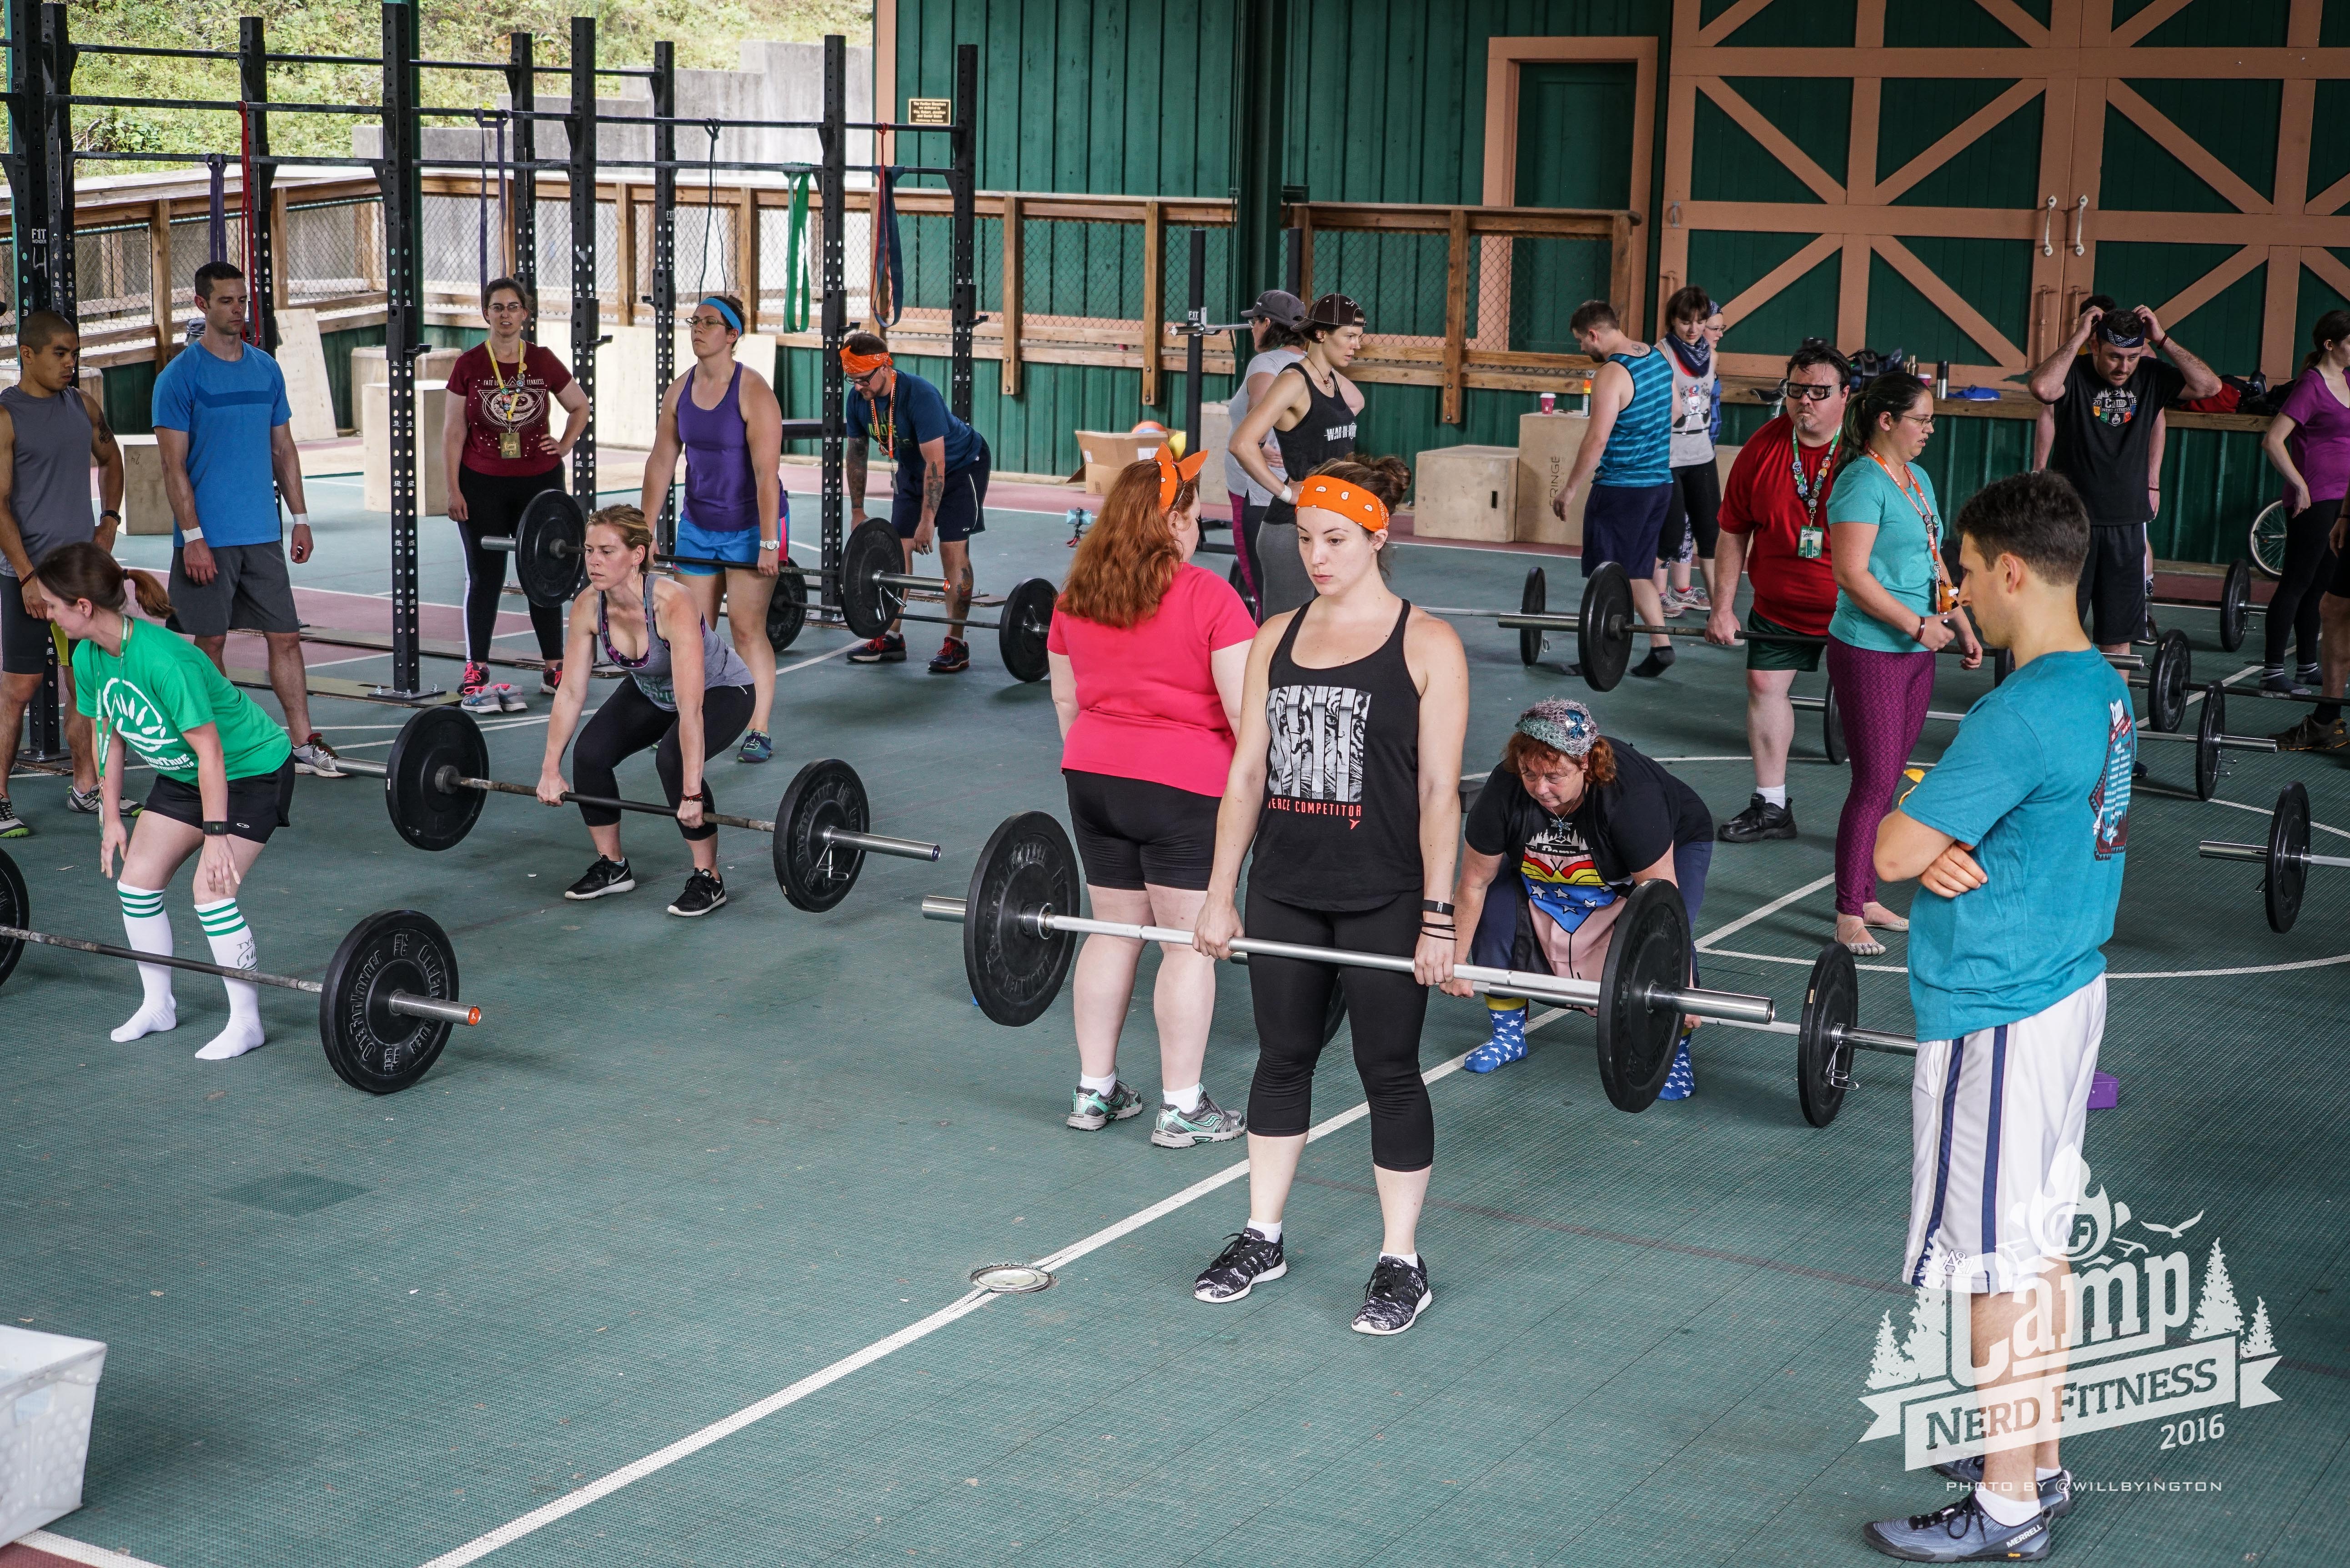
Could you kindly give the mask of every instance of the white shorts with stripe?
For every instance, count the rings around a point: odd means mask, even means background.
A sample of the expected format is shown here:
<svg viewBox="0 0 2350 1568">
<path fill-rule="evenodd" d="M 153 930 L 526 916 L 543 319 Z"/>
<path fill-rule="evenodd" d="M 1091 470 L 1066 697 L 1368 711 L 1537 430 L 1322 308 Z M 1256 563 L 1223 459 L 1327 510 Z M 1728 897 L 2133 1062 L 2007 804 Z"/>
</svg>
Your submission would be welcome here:
<svg viewBox="0 0 2350 1568">
<path fill-rule="evenodd" d="M 1910 1218 L 1902 1276 L 1906 1283 L 1969 1292 L 2009 1291 L 2066 1251 L 2085 1168 L 2081 1154 L 2087 1107 L 2106 1012 L 2106 980 L 2102 975 L 2032 1017 L 1950 1041 L 1921 1042 L 1913 1075 L 1913 1175 Z"/>
</svg>

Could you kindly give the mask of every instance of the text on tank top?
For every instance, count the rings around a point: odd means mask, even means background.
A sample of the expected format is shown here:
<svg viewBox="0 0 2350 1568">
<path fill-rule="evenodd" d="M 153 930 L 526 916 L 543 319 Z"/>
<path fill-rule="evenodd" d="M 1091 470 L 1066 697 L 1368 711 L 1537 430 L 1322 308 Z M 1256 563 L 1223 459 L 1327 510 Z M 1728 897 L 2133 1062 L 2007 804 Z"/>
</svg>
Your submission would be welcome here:
<svg viewBox="0 0 2350 1568">
<path fill-rule="evenodd" d="M 1376 908 L 1421 885 L 1418 750 L 1419 698 L 1404 650 L 1411 605 L 1404 602 L 1387 641 L 1365 658 L 1326 669 L 1300 666 L 1294 658 L 1295 640 L 1315 600 L 1295 613 L 1268 668 L 1266 711 L 1269 732 L 1266 786 L 1250 873 L 1251 888 L 1280 901 L 1308 909 L 1344 911 Z"/>
<path fill-rule="evenodd" d="M 1336 373 L 1332 373 L 1332 389 L 1326 393 L 1315 384 L 1304 361 L 1280 371 L 1281 378 L 1294 371 L 1305 379 L 1309 394 L 1309 407 L 1292 430 L 1274 431 L 1287 479 L 1294 484 L 1325 463 L 1346 456 L 1355 449 L 1358 415 L 1344 400 Z M 1295 507 L 1275 498 L 1268 512 L 1268 521 L 1294 523 Z"/>
<path fill-rule="evenodd" d="M 720 401 L 713 409 L 702 410 L 694 401 L 694 373 L 689 372 L 679 398 L 676 418 L 678 432 L 688 460 L 683 512 L 697 526 L 713 532 L 737 532 L 757 526 L 756 483 L 752 472 L 746 424 L 741 410 L 740 394 L 743 369 L 738 364 Z"/>
<path fill-rule="evenodd" d="M 673 659 L 670 644 L 659 631 L 652 575 L 648 571 L 640 581 L 647 634 L 646 652 L 632 660 L 619 651 L 611 640 L 607 597 L 599 591 L 598 606 L 598 632 L 605 660 L 622 670 L 647 699 L 664 711 L 676 711 L 673 681 Z M 707 622 L 698 622 L 702 632 L 704 690 L 754 684 L 750 670 L 733 649 L 730 639 Z"/>
<path fill-rule="evenodd" d="M 89 541 L 94 535 L 90 477 L 93 426 L 78 388 L 47 397 L 36 397 L 14 385 L 0 389 L 0 407 L 5 407 L 14 426 L 14 478 L 9 503 L 19 527 L 27 557 L 36 564 L 48 552 L 68 544 Z M 15 576 L 15 567 L 0 556 L 0 575 Z"/>
</svg>

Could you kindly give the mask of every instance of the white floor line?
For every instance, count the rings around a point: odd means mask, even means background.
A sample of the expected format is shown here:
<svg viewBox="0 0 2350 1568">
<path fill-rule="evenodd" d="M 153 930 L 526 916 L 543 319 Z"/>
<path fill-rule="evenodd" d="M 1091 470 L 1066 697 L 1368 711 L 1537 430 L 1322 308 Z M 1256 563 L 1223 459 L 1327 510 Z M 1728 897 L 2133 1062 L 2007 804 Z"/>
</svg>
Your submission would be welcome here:
<svg viewBox="0 0 2350 1568">
<path fill-rule="evenodd" d="M 994 1299 L 990 1293 L 974 1290 L 929 1315 L 749 1406 L 429 1562 L 421 1568 L 461 1568 L 675 1463 L 803 1399 L 970 1314 Z M 1248 1170 L 1245 1158 L 1162 1200 L 1036 1262 L 1041 1268 L 1058 1269 L 1240 1179 Z M 1309 1143 L 1364 1118 L 1369 1111 L 1366 1102 L 1309 1128 Z M 1430 1085 L 1459 1070 L 1466 1054 L 1426 1070 L 1423 1080 Z M 1566 1013 L 1555 1008 L 1534 1017 L 1526 1026 L 1529 1033 Z"/>
<path fill-rule="evenodd" d="M 154 1564 L 130 1555 L 81 1542 L 41 1530 L 36 1530 L 20 1539 L 18 1544 L 93 1568 L 159 1568 Z"/>
<path fill-rule="evenodd" d="M 841 656 L 863 645 L 862 639 L 841 645 L 825 653 L 785 666 L 779 667 L 776 671 L 778 677 L 807 668 Z"/>
<path fill-rule="evenodd" d="M 1834 883 L 1835 875 L 1832 872 L 1789 892 L 1725 926 L 1695 941 L 1693 945 L 1700 952 L 1714 952 L 1712 944 L 1727 939 L 1745 928 Z M 1752 957 L 1756 955 L 1724 953 L 1721 956 Z M 1800 961 L 1807 965 L 1812 960 Z"/>
</svg>

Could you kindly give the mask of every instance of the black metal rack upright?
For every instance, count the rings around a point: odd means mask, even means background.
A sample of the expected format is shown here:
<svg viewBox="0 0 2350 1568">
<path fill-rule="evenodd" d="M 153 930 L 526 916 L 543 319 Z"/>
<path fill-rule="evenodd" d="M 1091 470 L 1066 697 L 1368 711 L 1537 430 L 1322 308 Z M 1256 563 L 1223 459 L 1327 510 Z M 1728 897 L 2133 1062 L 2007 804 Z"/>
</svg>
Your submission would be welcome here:
<svg viewBox="0 0 2350 1568">
<path fill-rule="evenodd" d="M 418 515 L 420 504 L 416 417 L 416 362 L 425 349 L 421 245 L 423 230 L 419 107 L 418 11 L 410 5 L 385 4 L 381 9 L 382 78 L 381 157 L 375 170 L 382 194 L 386 305 L 387 431 L 390 499 L 391 675 L 382 695 L 411 699 L 431 694 L 423 684 L 421 661 Z"/>
<path fill-rule="evenodd" d="M 570 115 L 568 122 L 567 168 L 571 267 L 570 300 L 571 374 L 593 407 L 596 350 L 602 338 L 600 304 L 598 293 L 596 179 L 598 131 L 596 72 L 596 24 L 592 17 L 573 16 L 570 28 Z M 592 421 L 572 452 L 572 494 L 591 512 L 596 504 L 597 435 Z"/>
<path fill-rule="evenodd" d="M 845 495 L 843 474 L 846 444 L 845 381 L 838 353 L 847 335 L 845 280 L 845 231 L 847 47 L 845 36 L 828 34 L 824 40 L 823 83 L 823 122 L 820 131 L 820 244 L 822 422 L 820 525 L 821 545 L 821 583 L 826 602 L 836 603 L 842 562 Z"/>
<path fill-rule="evenodd" d="M 247 16 L 240 18 L 238 64 L 249 190 L 245 191 L 248 306 L 254 327 L 252 340 L 274 356 L 281 346 L 275 301 L 276 258 L 272 196 L 276 170 L 270 160 L 267 111 L 262 107 L 268 99 L 268 66 L 263 17 Z"/>
<path fill-rule="evenodd" d="M 654 200 L 650 225 L 651 254 L 650 306 L 652 328 L 654 373 L 652 391 L 656 421 L 668 387 L 676 375 L 674 324 L 677 296 L 675 268 L 674 216 L 677 182 L 675 161 L 675 70 L 673 44 L 664 41 L 654 44 L 651 100 L 653 116 Z M 677 509 L 673 485 L 664 486 L 662 507 L 655 527 L 660 546 L 666 553 L 674 551 Z M 623 294 L 634 287 L 634 279 L 623 280 Z"/>
<path fill-rule="evenodd" d="M 957 46 L 951 143 L 951 409 L 957 418 L 968 422 L 972 417 L 973 389 L 972 343 L 979 317 L 975 259 L 975 219 L 978 72 L 978 47 L 966 44 Z"/>
<path fill-rule="evenodd" d="M 537 285 L 537 179 L 535 48 L 533 34 L 516 31 L 509 37 L 509 60 L 506 70 L 515 159 L 508 221 L 513 254 L 512 275 L 536 295 Z M 536 318 L 525 328 L 525 337 L 536 341 Z"/>
</svg>

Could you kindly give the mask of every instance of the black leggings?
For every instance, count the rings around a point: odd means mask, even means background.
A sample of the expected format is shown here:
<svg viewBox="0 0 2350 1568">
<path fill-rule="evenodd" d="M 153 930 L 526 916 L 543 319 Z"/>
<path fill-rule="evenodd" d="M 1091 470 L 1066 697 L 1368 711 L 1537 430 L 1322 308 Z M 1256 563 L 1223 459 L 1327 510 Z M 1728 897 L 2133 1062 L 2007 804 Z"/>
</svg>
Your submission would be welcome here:
<svg viewBox="0 0 2350 1568">
<path fill-rule="evenodd" d="M 2264 653 L 2267 665 L 2281 666 L 2285 659 L 2289 639 L 2297 644 L 2301 664 L 2314 666 L 2318 662 L 2321 596 L 2334 576 L 2334 561 L 2328 536 L 2343 504 L 2337 499 L 2315 499 L 2308 508 L 2289 516 L 2284 560 L 2280 578 L 2267 608 L 2264 625 Z"/>
<path fill-rule="evenodd" d="M 618 798 L 617 766 L 622 760 L 649 747 L 657 747 L 655 763 L 667 803 L 673 808 L 682 802 L 682 756 L 679 735 L 679 714 L 652 703 L 631 680 L 623 680 L 577 737 L 572 755 L 576 793 Z M 745 686 L 706 688 L 702 703 L 704 761 L 726 748 L 742 733 L 754 708 L 754 690 Z M 590 826 L 617 825 L 621 818 L 619 810 L 581 804 L 582 819 Z M 689 842 L 711 838 L 718 830 L 706 815 L 700 828 L 680 828 Z M 706 775 L 702 796 L 706 813 L 717 807 Z"/>
<path fill-rule="evenodd" d="M 1656 552 L 1659 566 L 1669 566 L 1679 556 L 1684 538 L 1694 530 L 1696 557 L 1710 561 L 1714 557 L 1719 533 L 1720 482 L 1717 464 L 1711 459 L 1703 463 L 1670 469 L 1674 487 Z"/>
<path fill-rule="evenodd" d="M 1264 514 L 1264 507 L 1252 504 L 1243 495 L 1232 498 L 1234 517 L 1233 534 L 1236 557 L 1241 569 L 1243 598 L 1252 614 L 1261 620 L 1263 567 L 1257 546 L 1256 532 Z"/>
<path fill-rule="evenodd" d="M 485 474 L 461 466 L 455 479 L 470 516 L 458 524 L 467 568 L 464 610 L 466 658 L 472 663 L 488 659 L 512 552 L 483 548 L 480 540 L 485 536 L 513 537 L 523 508 L 531 498 L 546 491 L 564 489 L 563 472 L 559 464 L 541 474 L 513 476 Z M 562 607 L 527 606 L 542 659 L 558 661 L 564 653 Z"/>
<path fill-rule="evenodd" d="M 1260 1052 L 1247 1109 L 1251 1131 L 1268 1137 L 1303 1136 L 1309 1128 L 1312 1078 L 1323 1046 L 1331 987 L 1343 984 L 1357 1071 L 1368 1098 L 1373 1159 L 1377 1168 L 1401 1172 L 1424 1170 L 1432 1165 L 1432 1109 L 1418 1062 L 1428 991 L 1411 974 L 1260 956 L 1250 958 L 1249 971 Z M 1245 934 L 1258 939 L 1401 955 L 1414 952 L 1421 926 L 1421 892 L 1417 888 L 1383 906 L 1366 911 L 1333 913 L 1299 909 L 1249 891 L 1243 920 Z"/>
</svg>

